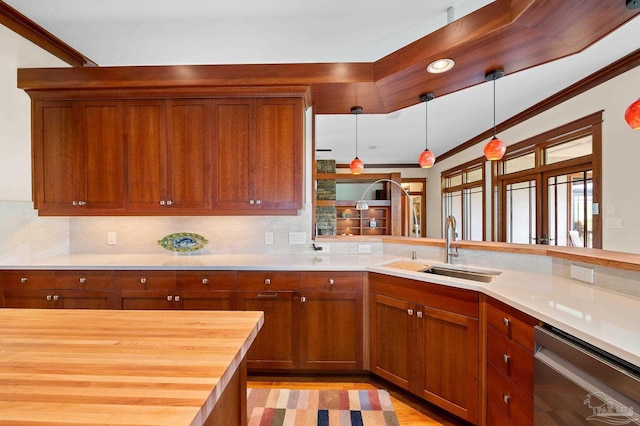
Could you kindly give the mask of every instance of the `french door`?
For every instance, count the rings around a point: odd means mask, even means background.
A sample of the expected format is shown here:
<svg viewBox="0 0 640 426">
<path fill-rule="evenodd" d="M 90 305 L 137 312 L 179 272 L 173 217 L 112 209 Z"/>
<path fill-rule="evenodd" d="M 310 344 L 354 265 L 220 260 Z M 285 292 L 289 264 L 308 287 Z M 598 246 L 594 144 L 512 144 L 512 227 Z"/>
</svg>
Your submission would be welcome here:
<svg viewBox="0 0 640 426">
<path fill-rule="evenodd" d="M 503 180 L 501 187 L 502 210 L 501 233 L 503 242 L 530 244 L 546 244 L 560 246 L 599 247 L 599 215 L 594 215 L 593 194 L 593 173 L 589 165 L 578 165 L 530 174 L 524 174 Z"/>
</svg>

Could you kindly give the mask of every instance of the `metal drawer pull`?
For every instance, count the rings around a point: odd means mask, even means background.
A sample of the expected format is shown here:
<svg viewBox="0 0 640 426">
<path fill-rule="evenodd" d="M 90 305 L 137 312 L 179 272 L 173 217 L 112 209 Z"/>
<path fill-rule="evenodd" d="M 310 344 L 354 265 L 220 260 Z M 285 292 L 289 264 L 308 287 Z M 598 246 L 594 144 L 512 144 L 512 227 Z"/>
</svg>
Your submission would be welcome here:
<svg viewBox="0 0 640 426">
<path fill-rule="evenodd" d="M 170 206 L 174 203 L 170 200 L 167 200 L 166 202 L 167 206 Z"/>
<path fill-rule="evenodd" d="M 30 280 L 26 277 L 21 277 L 20 280 L 21 283 L 26 283 Z"/>
<path fill-rule="evenodd" d="M 165 201 L 164 200 L 160 200 L 159 203 L 162 207 L 163 206 L 165 205 Z"/>
<path fill-rule="evenodd" d="M 305 303 L 306 301 L 306 297 L 304 296 L 303 295 L 300 299 L 301 303 Z"/>
<path fill-rule="evenodd" d="M 332 285 L 334 284 L 334 279 L 330 278 L 328 281 L 329 284 Z"/>
<path fill-rule="evenodd" d="M 271 284 L 271 280 L 270 278 L 266 278 L 264 281 L 265 284 L 267 285 Z"/>
<path fill-rule="evenodd" d="M 261 200 L 256 200 L 256 204 L 261 204 Z"/>
<path fill-rule="evenodd" d="M 413 310 L 411 309 L 407 309 L 407 312 L 409 316 L 412 316 L 413 314 Z"/>
<path fill-rule="evenodd" d="M 511 320 L 505 317 L 503 318 L 503 322 L 506 327 L 510 327 L 511 323 Z"/>
<path fill-rule="evenodd" d="M 202 278 L 202 284 L 206 284 L 205 285 L 209 283 L 209 282 L 208 278 Z"/>
<path fill-rule="evenodd" d="M 418 311 L 416 314 L 418 318 L 423 318 L 423 313 L 422 311 Z"/>
<path fill-rule="evenodd" d="M 510 356 L 506 354 L 503 354 L 502 357 L 504 362 L 508 364 L 510 361 Z"/>
<path fill-rule="evenodd" d="M 147 280 L 146 278 L 141 278 L 140 281 L 141 284 L 146 284 Z"/>
<path fill-rule="evenodd" d="M 503 394 L 503 399 L 504 403 L 508 404 L 510 401 L 511 397 L 509 395 L 505 394 Z"/>
<path fill-rule="evenodd" d="M 85 284 L 87 280 L 85 277 L 81 277 L 80 279 L 79 277 L 79 282 L 83 284 Z"/>
<path fill-rule="evenodd" d="M 169 295 L 167 297 L 167 301 L 173 301 L 173 296 Z"/>
<path fill-rule="evenodd" d="M 178 295 L 174 296 L 174 300 L 175 302 L 179 302 L 180 301 L 180 297 L 181 296 Z"/>
<path fill-rule="evenodd" d="M 46 298 L 46 300 L 50 300 L 49 301 L 53 299 L 53 296 L 51 295 L 47 295 Z"/>
<path fill-rule="evenodd" d="M 273 299 L 278 297 L 278 295 L 277 293 L 265 294 L 260 293 L 257 297 L 260 298 L 267 299 Z"/>
</svg>

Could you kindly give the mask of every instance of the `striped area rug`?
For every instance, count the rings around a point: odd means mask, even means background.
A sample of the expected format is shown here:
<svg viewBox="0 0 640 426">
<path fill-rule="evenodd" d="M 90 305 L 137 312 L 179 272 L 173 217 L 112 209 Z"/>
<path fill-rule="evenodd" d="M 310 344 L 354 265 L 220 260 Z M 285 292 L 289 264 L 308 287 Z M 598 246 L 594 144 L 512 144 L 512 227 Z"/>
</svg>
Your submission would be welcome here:
<svg viewBox="0 0 640 426">
<path fill-rule="evenodd" d="M 399 425 L 397 418 L 392 405 L 389 393 L 384 390 L 303 390 L 256 388 L 248 388 L 248 426 L 395 426 Z"/>
</svg>

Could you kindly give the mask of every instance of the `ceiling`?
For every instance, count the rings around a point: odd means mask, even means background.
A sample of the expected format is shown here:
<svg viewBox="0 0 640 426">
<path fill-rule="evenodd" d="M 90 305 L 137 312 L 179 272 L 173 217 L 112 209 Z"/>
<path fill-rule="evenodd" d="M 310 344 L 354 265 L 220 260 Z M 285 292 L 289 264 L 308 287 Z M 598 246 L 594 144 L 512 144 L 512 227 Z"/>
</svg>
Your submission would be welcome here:
<svg viewBox="0 0 640 426">
<path fill-rule="evenodd" d="M 434 90 L 437 98 L 429 103 L 429 148 L 439 155 L 489 129 L 493 122 L 493 84 L 484 82 L 484 74 L 492 63 L 504 65 L 507 75 L 495 83 L 497 122 L 505 120 L 626 55 L 640 49 L 640 18 L 626 15 L 626 23 L 612 32 L 604 27 L 602 37 L 593 29 L 602 23 L 587 19 L 569 19 L 570 8 L 549 17 L 550 5 L 561 3 L 542 0 L 404 0 L 400 2 L 388 0 L 349 1 L 267 0 L 181 0 L 115 0 L 96 2 L 81 0 L 4 0 L 10 5 L 102 67 L 127 65 L 373 63 L 371 83 L 337 87 L 343 92 L 355 92 L 352 98 L 343 99 L 341 105 L 318 112 L 345 111 L 346 114 L 320 114 L 316 120 L 316 148 L 331 151 L 318 153 L 318 158 L 333 158 L 339 163 L 348 163 L 355 154 L 355 116 L 349 114 L 347 105 L 363 104 L 365 113 L 358 117 L 358 155 L 367 164 L 414 164 L 425 143 L 425 105 L 418 103 L 417 94 Z M 416 67 L 422 75 L 428 49 L 430 54 L 458 52 L 479 58 L 471 71 L 463 56 L 456 56 L 455 70 L 432 81 L 422 80 L 411 87 L 398 86 L 396 79 L 413 80 L 406 70 Z M 532 4 L 528 27 L 511 25 L 511 33 L 499 33 L 514 17 L 518 4 Z M 582 32 L 594 32 L 596 43 L 586 48 L 577 43 L 567 50 L 567 37 Z M 514 34 L 542 38 L 552 57 L 538 56 L 539 47 L 525 38 L 518 39 Z M 483 55 L 482 45 L 469 48 L 476 41 L 493 37 L 490 48 L 501 48 L 499 53 Z M 400 70 L 393 70 L 394 64 L 402 62 L 412 50 L 423 57 Z M 567 24 L 566 32 L 551 36 L 548 29 L 539 31 L 548 20 L 554 28 Z M 317 98 L 330 98 L 336 89 L 317 89 Z M 452 30 L 467 34 L 467 39 L 450 41 Z M 561 5 L 591 3 L 598 5 L 600 0 L 564 1 Z M 625 14 L 624 0 L 608 0 L 606 9 L 615 1 Z M 528 45 L 535 46 L 536 52 L 519 55 Z M 456 75 L 469 74 L 463 83 Z M 639 93 L 630 93 L 630 103 Z M 503 15 L 494 13 L 500 5 Z M 467 46 L 464 51 L 455 51 L 461 46 Z"/>
</svg>

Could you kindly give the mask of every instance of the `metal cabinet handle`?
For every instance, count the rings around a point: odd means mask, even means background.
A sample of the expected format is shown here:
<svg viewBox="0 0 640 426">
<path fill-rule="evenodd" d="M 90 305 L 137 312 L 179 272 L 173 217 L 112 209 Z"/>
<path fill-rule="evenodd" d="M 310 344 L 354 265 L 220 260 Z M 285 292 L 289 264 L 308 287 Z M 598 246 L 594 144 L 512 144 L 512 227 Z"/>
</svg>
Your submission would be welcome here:
<svg viewBox="0 0 640 426">
<path fill-rule="evenodd" d="M 72 200 L 72 205 L 75 206 L 79 205 L 78 204 L 78 201 L 74 200 L 73 202 Z"/>
<path fill-rule="evenodd" d="M 509 404 L 511 397 L 509 395 L 505 394 L 503 394 L 503 399 L 504 403 Z"/>
<path fill-rule="evenodd" d="M 159 203 L 162 207 L 163 206 L 165 205 L 165 201 L 164 200 L 160 200 Z"/>
<path fill-rule="evenodd" d="M 504 354 L 504 352 L 502 356 L 504 362 L 508 364 L 510 361 L 510 356 L 508 354 Z"/>
<path fill-rule="evenodd" d="M 170 200 L 167 200 L 166 203 L 167 206 L 170 206 L 174 203 Z"/>
<path fill-rule="evenodd" d="M 179 295 L 175 295 L 177 296 L 174 296 L 174 300 L 175 302 L 179 302 L 181 298 Z"/>
<path fill-rule="evenodd" d="M 80 279 L 79 277 L 79 281 L 81 284 L 85 284 L 87 282 L 87 278 L 85 277 L 81 277 Z"/>
<path fill-rule="evenodd" d="M 300 299 L 301 303 L 306 303 L 306 297 L 304 296 L 303 295 Z"/>
<path fill-rule="evenodd" d="M 328 281 L 329 285 L 334 285 L 334 279 L 332 278 L 331 277 Z"/>
<path fill-rule="evenodd" d="M 260 293 L 257 297 L 261 299 L 273 299 L 278 297 L 278 294 L 276 293 L 271 293 L 267 294 Z"/>
<path fill-rule="evenodd" d="M 20 280 L 20 282 L 24 284 L 25 282 L 26 284 L 29 280 L 29 278 L 25 277 L 21 277 Z"/>
<path fill-rule="evenodd" d="M 261 200 L 256 200 L 256 204 L 261 204 Z"/>
<path fill-rule="evenodd" d="M 202 278 L 201 282 L 205 285 L 209 283 L 209 282 L 208 278 Z"/>
<path fill-rule="evenodd" d="M 53 298 L 53 296 L 51 295 L 47 295 L 46 298 L 46 300 L 51 301 Z"/>
<path fill-rule="evenodd" d="M 407 309 L 407 314 L 410 316 L 414 315 L 413 314 L 413 310 L 411 309 Z"/>
<path fill-rule="evenodd" d="M 423 312 L 421 311 L 417 311 L 416 315 L 417 315 L 418 318 L 423 318 Z"/>
<path fill-rule="evenodd" d="M 86 201 L 78 201 L 78 205 L 81 206 L 83 206 L 87 204 Z"/>
<path fill-rule="evenodd" d="M 255 204 L 255 202 L 252 198 L 250 201 L 249 199 L 249 204 L 251 205 Z"/>
<path fill-rule="evenodd" d="M 264 281 L 264 282 L 266 285 L 270 285 L 271 284 L 271 280 L 270 278 L 266 278 Z"/>
<path fill-rule="evenodd" d="M 146 284 L 147 280 L 146 278 L 141 278 L 140 281 L 141 284 Z"/>
<path fill-rule="evenodd" d="M 167 297 L 167 301 L 171 301 L 169 302 L 173 301 L 173 296 L 169 295 Z"/>
<path fill-rule="evenodd" d="M 511 320 L 508 318 L 504 317 L 503 319 L 503 323 L 506 327 L 510 327 L 511 323 Z"/>
</svg>

